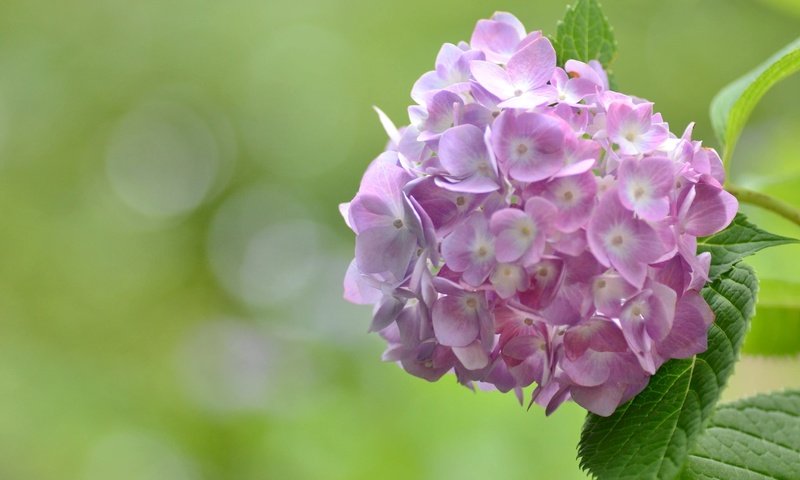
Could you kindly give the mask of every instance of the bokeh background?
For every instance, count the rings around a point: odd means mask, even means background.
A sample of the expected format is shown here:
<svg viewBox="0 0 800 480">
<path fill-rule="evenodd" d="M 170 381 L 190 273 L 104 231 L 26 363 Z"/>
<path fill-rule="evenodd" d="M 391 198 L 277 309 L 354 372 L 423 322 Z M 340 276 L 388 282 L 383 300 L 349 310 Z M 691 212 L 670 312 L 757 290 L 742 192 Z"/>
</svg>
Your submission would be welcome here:
<svg viewBox="0 0 800 480">
<path fill-rule="evenodd" d="M 554 32 L 566 0 L 508 1 L 241 0 L 224 2 L 197 0 L 77 0 L 63 1 L 1 0 L 0 5 L 0 415 L 0 480 L 437 479 L 447 478 L 580 479 L 574 452 L 584 412 L 569 404 L 547 419 L 538 407 L 526 412 L 511 395 L 469 392 L 448 378 L 431 385 L 379 360 L 383 342 L 367 333 L 370 311 L 341 301 L 341 280 L 355 243 L 337 213 L 337 204 L 352 197 L 366 164 L 380 152 L 387 139 L 370 107 L 376 104 L 402 124 L 412 83 L 431 67 L 441 42 L 468 39 L 475 21 L 501 9 L 517 14 L 529 28 Z M 694 120 L 696 137 L 715 145 L 706 110 L 715 92 L 800 34 L 800 0 L 605 0 L 620 46 L 614 68 L 621 90 L 653 100 L 677 133 Z M 800 77 L 779 85 L 757 110 L 735 157 L 734 176 L 738 182 L 800 204 Z M 788 353 L 800 338 L 800 318 L 794 309 L 800 297 L 800 246 L 770 251 L 752 261 L 764 279 L 765 308 L 763 342 L 780 342 Z M 800 359 L 748 357 L 739 365 L 727 398 L 800 383 Z M 770 214 L 748 209 L 759 225 L 800 238 L 800 229 Z M 757 342 L 748 340 L 748 350 L 758 353 Z"/>
</svg>

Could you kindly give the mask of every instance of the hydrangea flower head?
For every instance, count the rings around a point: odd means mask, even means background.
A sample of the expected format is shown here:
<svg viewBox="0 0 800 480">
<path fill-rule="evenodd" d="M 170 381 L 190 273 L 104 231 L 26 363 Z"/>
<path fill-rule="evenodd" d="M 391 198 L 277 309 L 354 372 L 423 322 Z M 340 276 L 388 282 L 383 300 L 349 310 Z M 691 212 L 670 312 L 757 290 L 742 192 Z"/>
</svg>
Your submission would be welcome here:
<svg viewBox="0 0 800 480">
<path fill-rule="evenodd" d="M 669 359 L 689 357 L 706 349 L 707 331 L 715 316 L 699 292 L 708 279 L 709 254 L 696 255 L 696 238 L 719 232 L 731 222 L 738 206 L 736 199 L 722 188 L 723 170 L 717 153 L 691 138 L 691 126 L 678 138 L 648 101 L 610 90 L 606 73 L 599 63 L 567 59 L 560 68 L 551 42 L 539 32 L 530 32 L 510 13 L 499 13 L 478 22 L 469 43 L 444 44 L 432 69 L 413 86 L 408 125 L 399 129 L 379 110 L 390 140 L 385 151 L 369 165 L 355 197 L 339 209 L 356 236 L 355 258 L 345 276 L 345 299 L 374 307 L 372 326 L 388 343 L 383 359 L 396 362 L 409 373 L 432 382 L 451 372 L 461 384 L 515 393 L 522 400 L 524 389 L 531 387 L 531 401 L 544 406 L 548 414 L 569 399 L 604 417 L 642 390 L 659 367 Z"/>
</svg>

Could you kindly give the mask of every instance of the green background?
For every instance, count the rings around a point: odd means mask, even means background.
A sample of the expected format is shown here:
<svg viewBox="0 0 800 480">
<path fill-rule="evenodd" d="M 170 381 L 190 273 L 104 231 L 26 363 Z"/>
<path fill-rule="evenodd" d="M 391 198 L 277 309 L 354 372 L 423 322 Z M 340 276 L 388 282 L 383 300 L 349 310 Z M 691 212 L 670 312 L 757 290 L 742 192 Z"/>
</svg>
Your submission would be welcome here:
<svg viewBox="0 0 800 480">
<path fill-rule="evenodd" d="M 377 104 L 402 125 L 412 83 L 431 67 L 441 42 L 468 40 L 474 23 L 497 10 L 512 11 L 530 28 L 552 33 L 565 8 L 564 1 L 379 1 L 357 0 L 235 1 L 0 1 L 0 457 L 0 480 L 426 479 L 456 478 L 583 479 L 574 456 L 583 410 L 568 404 L 548 419 L 537 406 L 526 412 L 511 395 L 466 391 L 450 377 L 431 385 L 379 360 L 383 342 L 366 332 L 371 311 L 341 301 L 341 279 L 353 249 L 353 239 L 338 215 L 337 204 L 350 199 L 368 162 L 380 152 L 387 139 L 370 107 Z M 676 133 L 696 120 L 695 136 L 715 146 L 706 109 L 714 93 L 799 35 L 800 2 L 791 0 L 604 1 L 620 46 L 613 68 L 621 90 L 652 100 Z M 800 77 L 780 84 L 757 109 L 733 159 L 735 181 L 800 205 Z M 764 279 L 762 325 L 772 333 L 755 333 L 745 348 L 758 353 L 779 337 L 783 351 L 792 352 L 800 341 L 800 319 L 777 325 L 796 310 L 800 293 L 800 245 L 765 252 L 752 262 Z M 739 365 L 727 398 L 800 383 L 800 359 L 746 359 Z M 746 209 L 756 223 L 777 233 L 800 237 L 800 229 L 770 214 Z"/>
</svg>

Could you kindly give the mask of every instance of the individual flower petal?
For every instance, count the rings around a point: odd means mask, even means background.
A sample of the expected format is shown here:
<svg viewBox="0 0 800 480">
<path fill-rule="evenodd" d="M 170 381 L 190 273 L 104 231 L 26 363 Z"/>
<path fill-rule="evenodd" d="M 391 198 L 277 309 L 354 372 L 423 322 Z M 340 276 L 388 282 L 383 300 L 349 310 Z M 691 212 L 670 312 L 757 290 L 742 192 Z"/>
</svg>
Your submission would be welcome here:
<svg viewBox="0 0 800 480">
<path fill-rule="evenodd" d="M 488 223 L 482 213 L 474 212 L 464 223 L 460 225 L 442 241 L 442 255 L 450 268 L 456 272 L 462 272 L 463 279 L 471 285 L 478 286 L 483 283 L 495 266 L 495 248 L 494 239 L 489 230 Z"/>
<path fill-rule="evenodd" d="M 647 289 L 628 301 L 623 307 L 619 317 L 624 335 L 633 352 L 638 358 L 643 369 L 651 375 L 655 373 L 656 368 L 653 347 L 655 343 L 664 339 L 671 330 L 675 313 L 676 295 L 675 291 L 664 285 L 652 282 Z"/>
<path fill-rule="evenodd" d="M 545 85 L 551 78 L 556 66 L 556 53 L 550 41 L 545 37 L 539 37 L 528 44 L 523 48 L 519 50 L 509 59 L 506 69 L 510 79 L 515 89 L 515 96 L 534 90 Z"/>
<path fill-rule="evenodd" d="M 519 301 L 521 305 L 533 310 L 540 310 L 550 303 L 563 283 L 565 275 L 564 261 L 560 259 L 550 258 L 545 258 L 538 263 L 528 268 L 531 282 L 531 287 L 518 295 Z"/>
<path fill-rule="evenodd" d="M 492 145 L 501 168 L 513 179 L 525 182 L 531 182 L 547 179 L 561 169 L 563 162 L 565 136 L 562 121 L 548 115 L 531 112 L 517 113 L 507 110 L 496 119 L 492 137 Z"/>
<path fill-rule="evenodd" d="M 634 155 L 650 153 L 658 148 L 668 137 L 668 131 L 665 126 L 653 122 L 652 103 L 643 103 L 636 105 L 623 101 L 613 103 L 609 106 L 606 119 L 608 138 L 619 146 L 620 153 L 627 155 Z"/>
<path fill-rule="evenodd" d="M 619 198 L 623 205 L 645 220 L 656 222 L 662 220 L 669 214 L 670 204 L 668 195 L 671 191 L 675 181 L 675 172 L 673 162 L 667 158 L 649 157 L 640 160 L 630 159 L 624 160 L 620 166 L 618 174 L 619 182 Z"/>
<path fill-rule="evenodd" d="M 501 263 L 496 266 L 494 271 L 490 277 L 490 281 L 495 290 L 501 298 L 506 299 L 513 297 L 519 291 L 525 291 L 529 286 L 529 279 L 526 270 L 518 265 L 510 263 Z"/>
<path fill-rule="evenodd" d="M 427 109 L 427 117 L 423 123 L 421 132 L 418 138 L 421 141 L 426 141 L 438 139 L 446 130 L 454 126 L 456 121 L 457 109 L 463 107 L 463 100 L 455 93 L 445 90 L 441 90 L 432 97 Z"/>
<path fill-rule="evenodd" d="M 400 279 L 404 277 L 409 266 L 413 255 L 417 247 L 417 236 L 402 224 L 398 227 L 394 226 L 377 227 L 361 232 L 356 239 L 356 260 L 359 270 L 363 273 L 380 273 L 389 272 L 393 274 L 395 278 Z"/>
<path fill-rule="evenodd" d="M 525 36 L 525 29 L 516 17 L 506 12 L 498 12 L 489 20 L 479 20 L 472 35 L 470 42 L 472 48 L 483 51 L 489 61 L 497 63 L 506 63 L 516 50 L 519 44 Z"/>
<path fill-rule="evenodd" d="M 502 262 L 513 262 L 524 258 L 525 264 L 537 263 L 543 251 L 547 233 L 556 214 L 555 206 L 540 198 L 532 198 L 526 202 L 524 211 L 512 208 L 503 209 L 496 212 L 492 215 L 490 225 L 491 231 L 496 237 L 496 258 Z"/>
<path fill-rule="evenodd" d="M 720 187 L 705 182 L 701 182 L 690 188 L 683 201 L 679 215 L 679 221 L 684 232 L 698 237 L 711 235 L 720 231 L 731 222 L 738 209 L 738 202 L 735 197 Z"/>
<path fill-rule="evenodd" d="M 707 349 L 707 335 L 709 327 L 714 320 L 714 313 L 700 294 L 696 291 L 691 290 L 684 293 L 677 302 L 673 326 L 668 335 L 657 346 L 658 352 L 663 359 L 676 358 L 688 358 Z"/>
<path fill-rule="evenodd" d="M 538 192 L 556 208 L 558 213 L 554 218 L 554 225 L 559 231 L 568 233 L 573 232 L 585 226 L 593 211 L 597 192 L 597 179 L 591 171 L 577 175 L 555 178 L 543 184 L 532 185 L 531 192 Z"/>
<path fill-rule="evenodd" d="M 465 190 L 474 193 L 486 193 L 500 188 L 497 178 L 497 167 L 486 145 L 484 132 L 474 125 L 467 124 L 451 128 L 445 132 L 439 140 L 438 153 L 439 158 L 449 177 L 453 180 L 452 189 L 458 189 L 460 183 L 469 182 L 475 183 L 479 180 L 487 185 L 487 189 L 480 189 L 476 192 L 474 188 Z M 463 185 L 460 190 L 464 191 Z"/>
<path fill-rule="evenodd" d="M 479 300 L 477 295 L 462 295 L 460 296 L 445 296 L 436 301 L 432 309 L 433 328 L 437 339 L 442 345 L 451 346 L 465 346 L 471 344 L 479 335 L 479 321 L 477 311 L 479 307 Z"/>
<path fill-rule="evenodd" d="M 596 277 L 592 284 L 593 298 L 594 304 L 598 313 L 610 318 L 619 316 L 622 310 L 623 305 L 639 291 L 615 272 L 609 271 L 598 277 Z"/>
<path fill-rule="evenodd" d="M 476 340 L 466 346 L 460 347 L 453 347 L 453 352 L 464 367 L 469 370 L 476 370 L 481 369 L 487 366 L 489 362 L 489 357 L 487 353 L 480 342 Z"/>
<path fill-rule="evenodd" d="M 589 222 L 587 232 L 590 249 L 600 263 L 616 268 L 624 279 L 637 288 L 642 288 L 646 277 L 648 264 L 654 262 L 667 251 L 657 232 L 647 222 L 634 218 L 633 213 L 625 209 L 620 202 L 616 191 L 613 190 L 605 193 L 596 209 L 596 213 Z"/>
</svg>

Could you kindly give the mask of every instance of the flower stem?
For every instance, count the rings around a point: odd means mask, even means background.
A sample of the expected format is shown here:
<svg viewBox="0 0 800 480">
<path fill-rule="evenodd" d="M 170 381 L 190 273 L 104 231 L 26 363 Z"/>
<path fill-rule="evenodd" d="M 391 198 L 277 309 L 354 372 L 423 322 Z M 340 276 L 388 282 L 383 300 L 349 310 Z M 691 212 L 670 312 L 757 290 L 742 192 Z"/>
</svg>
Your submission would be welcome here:
<svg viewBox="0 0 800 480">
<path fill-rule="evenodd" d="M 733 184 L 727 183 L 725 187 L 727 191 L 733 195 L 741 202 L 752 204 L 773 212 L 800 226 L 800 209 L 780 200 L 765 194 L 744 188 Z"/>
</svg>

